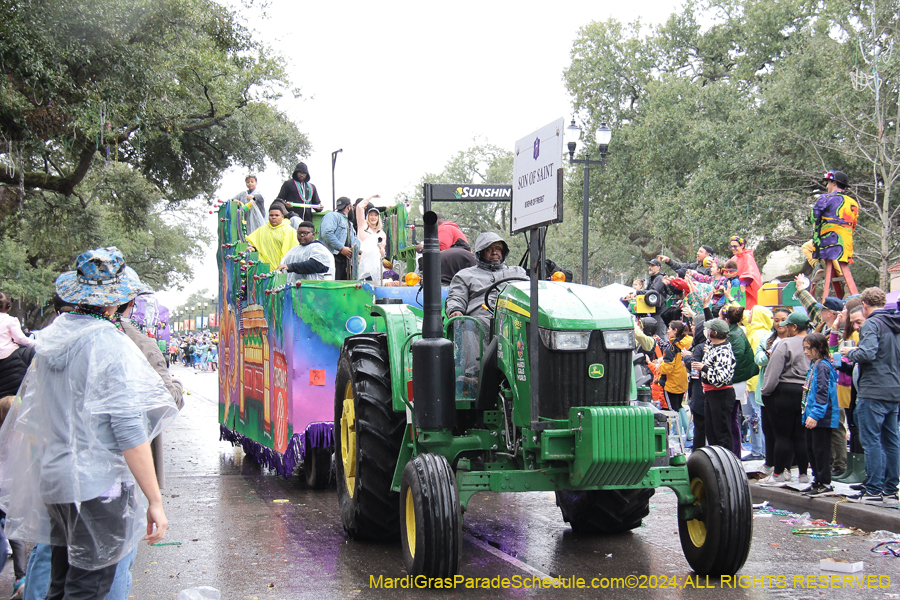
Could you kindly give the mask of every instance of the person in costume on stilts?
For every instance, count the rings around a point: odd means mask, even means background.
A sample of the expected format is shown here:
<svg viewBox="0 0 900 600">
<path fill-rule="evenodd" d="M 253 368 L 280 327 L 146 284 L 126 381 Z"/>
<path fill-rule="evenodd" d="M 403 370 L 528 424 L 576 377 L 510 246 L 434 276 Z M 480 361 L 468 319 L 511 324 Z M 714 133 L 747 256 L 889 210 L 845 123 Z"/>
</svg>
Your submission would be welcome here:
<svg viewBox="0 0 900 600">
<path fill-rule="evenodd" d="M 848 282 L 852 281 L 849 271 L 845 272 L 841 266 L 853 264 L 853 233 L 858 223 L 859 203 L 845 192 L 849 184 L 849 178 L 843 171 L 831 170 L 824 174 L 826 193 L 819 196 L 811 211 L 810 219 L 815 225 L 813 239 L 802 246 L 802 250 L 811 268 L 815 267 L 817 260 L 833 260 L 834 276 L 845 276 Z"/>
<path fill-rule="evenodd" d="M 290 249 L 298 245 L 295 233 L 285 219 L 288 211 L 283 203 L 275 200 L 269 208 L 269 221 L 248 235 L 248 242 L 259 254 L 260 260 L 267 263 L 274 269 L 281 263 L 284 256 Z"/>
</svg>

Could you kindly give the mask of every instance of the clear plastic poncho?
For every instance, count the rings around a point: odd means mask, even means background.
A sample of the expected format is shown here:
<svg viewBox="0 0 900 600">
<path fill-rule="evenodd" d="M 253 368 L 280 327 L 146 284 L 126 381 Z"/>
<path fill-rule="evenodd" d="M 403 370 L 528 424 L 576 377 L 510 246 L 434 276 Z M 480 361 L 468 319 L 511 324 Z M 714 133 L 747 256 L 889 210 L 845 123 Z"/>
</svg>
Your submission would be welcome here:
<svg viewBox="0 0 900 600">
<path fill-rule="evenodd" d="M 382 264 L 383 252 L 380 244 L 384 241 L 385 236 L 383 232 L 371 233 L 360 242 L 360 254 L 358 272 L 358 279 L 363 280 L 369 278 L 373 281 L 373 285 L 380 286 L 382 283 L 382 277 L 384 269 Z"/>
<path fill-rule="evenodd" d="M 89 571 L 113 564 L 130 552 L 144 535 L 148 503 L 129 470 L 122 452 L 156 436 L 178 414 L 174 401 L 158 375 L 134 343 L 109 322 L 86 316 L 64 314 L 57 318 L 37 340 L 35 357 L 0 432 L 0 506 L 7 512 L 6 535 L 12 539 L 68 546 L 69 564 Z"/>
</svg>

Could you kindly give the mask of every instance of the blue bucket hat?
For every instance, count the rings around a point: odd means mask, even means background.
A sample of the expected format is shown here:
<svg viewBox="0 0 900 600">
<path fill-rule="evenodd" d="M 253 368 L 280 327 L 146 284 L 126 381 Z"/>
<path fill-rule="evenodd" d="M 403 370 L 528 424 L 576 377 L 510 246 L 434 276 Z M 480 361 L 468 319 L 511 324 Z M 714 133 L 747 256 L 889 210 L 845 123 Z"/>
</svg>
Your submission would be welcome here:
<svg viewBox="0 0 900 600">
<path fill-rule="evenodd" d="M 62 300 L 73 304 L 103 307 L 123 305 L 139 295 L 153 292 L 151 287 L 141 282 L 135 271 L 125 265 L 124 255 L 115 246 L 86 251 L 76 259 L 76 270 L 63 273 L 56 280 L 55 284 L 57 293 Z"/>
</svg>

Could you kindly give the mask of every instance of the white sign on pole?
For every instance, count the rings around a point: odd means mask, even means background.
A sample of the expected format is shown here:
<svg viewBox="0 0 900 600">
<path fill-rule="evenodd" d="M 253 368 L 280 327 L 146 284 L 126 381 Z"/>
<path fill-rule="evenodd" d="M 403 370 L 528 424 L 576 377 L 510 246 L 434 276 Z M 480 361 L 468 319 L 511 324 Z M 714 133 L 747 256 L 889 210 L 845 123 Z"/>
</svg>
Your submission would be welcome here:
<svg viewBox="0 0 900 600">
<path fill-rule="evenodd" d="M 511 216 L 511 229 L 512 233 L 562 221 L 562 163 L 564 128 L 564 119 L 560 118 L 518 141 L 514 153 L 514 171 Z"/>
</svg>

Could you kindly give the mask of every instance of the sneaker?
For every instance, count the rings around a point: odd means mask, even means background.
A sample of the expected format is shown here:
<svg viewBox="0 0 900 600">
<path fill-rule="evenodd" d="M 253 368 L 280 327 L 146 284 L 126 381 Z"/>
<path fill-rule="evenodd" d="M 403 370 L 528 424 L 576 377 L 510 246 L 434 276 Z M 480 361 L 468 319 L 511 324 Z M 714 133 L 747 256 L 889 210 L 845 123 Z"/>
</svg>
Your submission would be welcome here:
<svg viewBox="0 0 900 600">
<path fill-rule="evenodd" d="M 858 483 L 856 484 L 852 484 L 848 487 L 853 490 L 858 491 L 864 490 L 864 483 Z"/>
<path fill-rule="evenodd" d="M 898 498 L 898 493 L 887 495 L 882 495 L 882 501 L 885 506 L 892 507 L 897 507 L 900 503 L 900 498 Z"/>
<path fill-rule="evenodd" d="M 765 476 L 769 476 L 773 474 L 774 470 L 774 466 L 768 466 L 764 464 L 763 464 L 760 470 L 760 472 L 764 474 Z"/>
<path fill-rule="evenodd" d="M 790 479 L 785 479 L 784 474 L 775 476 L 777 475 L 772 474 L 763 479 L 759 481 L 759 485 L 765 487 L 784 487 Z"/>
<path fill-rule="evenodd" d="M 847 496 L 847 500 L 851 502 L 867 504 L 875 504 L 882 503 L 882 494 L 870 494 L 865 491 L 861 491 L 858 493 L 853 495 Z"/>
<path fill-rule="evenodd" d="M 834 491 L 833 487 L 829 485 L 819 484 L 813 484 L 812 489 L 804 495 L 813 498 L 828 495 L 833 493 Z"/>
<path fill-rule="evenodd" d="M 757 454 L 751 453 L 741 459 L 744 462 L 755 461 L 760 460 L 764 460 L 765 457 L 761 455 Z"/>
<path fill-rule="evenodd" d="M 806 484 L 810 483 L 810 479 L 808 475 L 806 474 L 801 474 L 798 479 L 798 483 L 802 484 Z"/>
<path fill-rule="evenodd" d="M 14 582 L 13 592 L 9 600 L 19 600 L 23 599 L 25 578 L 24 576 Z"/>
<path fill-rule="evenodd" d="M 807 496 L 814 492 L 818 489 L 818 485 L 816 484 L 812 484 L 807 487 L 799 491 L 803 495 L 807 495 Z"/>
</svg>

